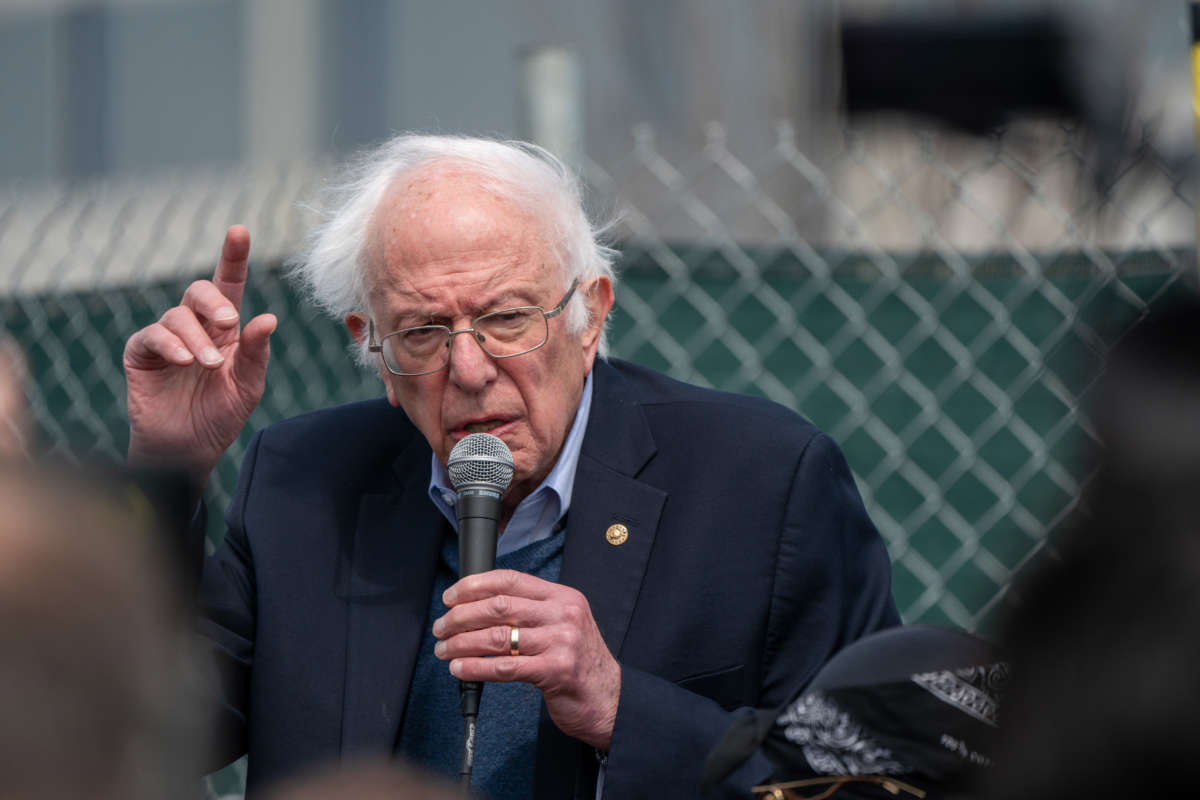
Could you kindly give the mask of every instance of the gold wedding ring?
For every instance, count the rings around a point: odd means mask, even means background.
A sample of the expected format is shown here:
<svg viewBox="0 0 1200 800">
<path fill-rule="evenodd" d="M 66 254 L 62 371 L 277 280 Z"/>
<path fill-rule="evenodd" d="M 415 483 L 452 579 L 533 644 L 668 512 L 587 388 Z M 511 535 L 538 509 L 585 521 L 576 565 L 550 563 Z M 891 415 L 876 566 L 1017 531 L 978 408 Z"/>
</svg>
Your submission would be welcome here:
<svg viewBox="0 0 1200 800">
<path fill-rule="evenodd" d="M 519 627 L 515 624 L 511 626 L 510 637 L 510 656 L 519 656 Z"/>
</svg>

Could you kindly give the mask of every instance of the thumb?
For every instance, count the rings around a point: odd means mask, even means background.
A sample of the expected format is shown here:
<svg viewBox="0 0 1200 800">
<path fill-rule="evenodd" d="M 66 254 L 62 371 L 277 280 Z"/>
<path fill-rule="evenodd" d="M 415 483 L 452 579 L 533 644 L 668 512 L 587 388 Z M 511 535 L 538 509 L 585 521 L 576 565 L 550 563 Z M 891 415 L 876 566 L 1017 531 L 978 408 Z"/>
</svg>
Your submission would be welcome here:
<svg viewBox="0 0 1200 800">
<path fill-rule="evenodd" d="M 236 360 L 233 366 L 236 380 L 240 383 L 251 381 L 256 382 L 264 378 L 270 354 L 270 336 L 277 327 L 277 318 L 270 313 L 257 316 L 248 322 L 242 330 L 236 355 Z"/>
</svg>

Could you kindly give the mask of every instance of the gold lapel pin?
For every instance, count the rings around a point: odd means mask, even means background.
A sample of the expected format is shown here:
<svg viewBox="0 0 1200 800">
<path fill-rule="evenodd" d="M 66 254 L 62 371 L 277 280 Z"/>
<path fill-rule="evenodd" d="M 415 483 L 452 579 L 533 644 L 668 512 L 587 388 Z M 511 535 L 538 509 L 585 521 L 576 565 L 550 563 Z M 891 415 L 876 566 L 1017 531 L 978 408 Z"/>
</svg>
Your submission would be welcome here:
<svg viewBox="0 0 1200 800">
<path fill-rule="evenodd" d="M 629 532 L 625 525 L 617 523 L 609 526 L 605 533 L 605 537 L 608 543 L 614 546 L 622 545 L 628 538 Z"/>
</svg>

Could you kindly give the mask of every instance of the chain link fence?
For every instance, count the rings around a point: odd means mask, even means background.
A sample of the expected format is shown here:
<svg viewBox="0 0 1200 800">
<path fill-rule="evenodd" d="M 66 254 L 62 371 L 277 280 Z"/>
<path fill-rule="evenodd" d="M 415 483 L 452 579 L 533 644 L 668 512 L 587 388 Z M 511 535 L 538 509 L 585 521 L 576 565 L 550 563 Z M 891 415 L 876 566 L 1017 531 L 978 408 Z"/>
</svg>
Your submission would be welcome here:
<svg viewBox="0 0 1200 800">
<path fill-rule="evenodd" d="M 821 144 L 801 147 L 791 127 L 782 123 L 768 142 L 733 145 L 715 124 L 690 149 L 659 147 L 652 129 L 637 128 L 628 155 L 616 163 L 579 165 L 599 207 L 616 209 L 621 275 L 611 333 L 613 353 L 697 383 L 766 396 L 805 414 L 842 444 L 894 562 L 895 593 L 905 621 L 945 622 L 978 630 L 1013 574 L 1072 507 L 1085 480 L 1078 454 L 1091 435 L 1081 408 L 1108 347 L 1146 308 L 1195 278 L 1195 206 L 1188 165 L 1170 164 L 1146 142 L 1136 142 L 1100 190 L 1092 181 L 1084 132 L 1056 124 L 1030 123 L 979 141 L 894 124 L 834 130 Z M 266 394 L 245 433 L 220 464 L 207 498 L 214 508 L 226 504 L 249 433 L 288 415 L 381 393 L 377 377 L 352 366 L 343 329 L 301 302 L 280 273 L 313 217 L 305 207 L 333 166 L 320 160 L 255 170 L 138 176 L 74 186 L 0 188 L 0 314 L 28 360 L 27 394 L 37 433 L 32 451 L 80 459 L 120 457 L 127 443 L 121 352 L 126 338 L 176 302 L 189 281 L 210 274 L 225 226 L 245 222 L 255 239 L 244 317 L 270 310 L 279 316 Z"/>
<path fill-rule="evenodd" d="M 1110 345 L 1148 306 L 1195 279 L 1194 205 L 1188 165 L 1171 164 L 1153 150 L 1148 129 L 1100 188 L 1093 181 L 1087 138 L 1079 129 L 1044 123 L 1016 126 L 983 142 L 886 126 L 843 131 L 820 164 L 797 148 L 790 127 L 781 125 L 774 146 L 750 160 L 730 151 L 719 126 L 710 126 L 703 151 L 678 166 L 657 152 L 651 132 L 641 131 L 625 174 L 602 185 L 639 186 L 639 178 L 654 178 L 637 199 L 626 198 L 625 280 L 614 350 L 692 381 L 766 396 L 803 412 L 843 444 L 873 518 L 890 544 L 897 600 L 907 621 L 945 622 L 979 629 L 1012 576 L 1074 505 L 1085 477 L 1082 455 L 1091 435 L 1080 407 Z"/>
</svg>

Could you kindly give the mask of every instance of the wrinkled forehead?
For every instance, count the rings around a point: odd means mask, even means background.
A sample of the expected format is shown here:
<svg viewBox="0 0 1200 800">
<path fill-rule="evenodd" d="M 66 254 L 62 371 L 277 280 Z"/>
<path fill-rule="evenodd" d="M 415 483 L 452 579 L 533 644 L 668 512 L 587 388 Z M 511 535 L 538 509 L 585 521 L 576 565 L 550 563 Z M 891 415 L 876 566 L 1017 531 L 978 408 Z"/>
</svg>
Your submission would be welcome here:
<svg viewBox="0 0 1200 800">
<path fill-rule="evenodd" d="M 453 270 L 464 264 L 498 265 L 511 269 L 538 271 L 537 279 L 556 285 L 562 281 L 562 272 L 552 244 L 553 235 L 539 199 L 505 187 L 505 183 L 471 165 L 446 160 L 399 175 L 387 189 L 371 218 L 365 255 L 369 291 L 421 283 L 431 269 Z"/>
</svg>

